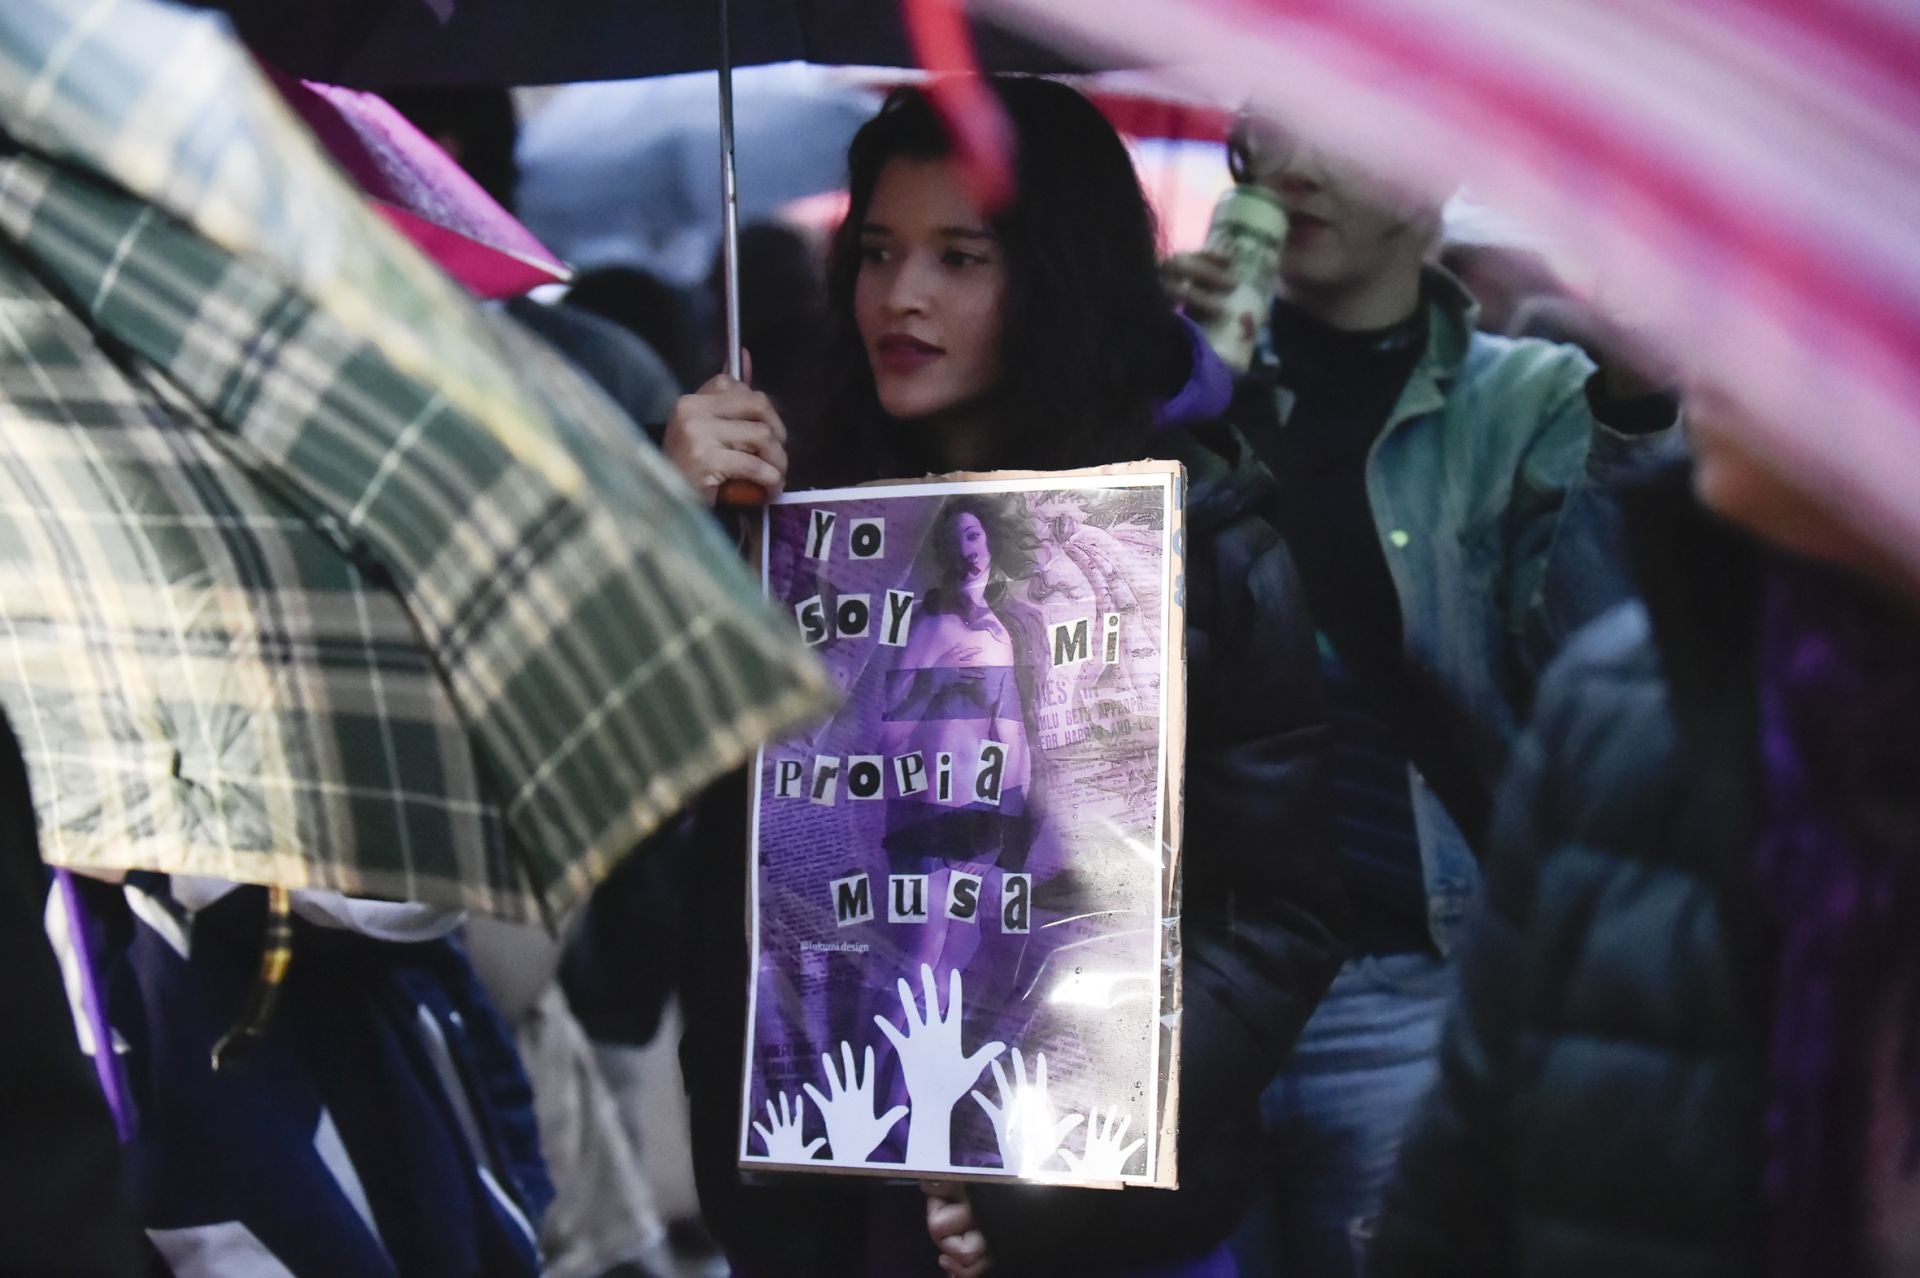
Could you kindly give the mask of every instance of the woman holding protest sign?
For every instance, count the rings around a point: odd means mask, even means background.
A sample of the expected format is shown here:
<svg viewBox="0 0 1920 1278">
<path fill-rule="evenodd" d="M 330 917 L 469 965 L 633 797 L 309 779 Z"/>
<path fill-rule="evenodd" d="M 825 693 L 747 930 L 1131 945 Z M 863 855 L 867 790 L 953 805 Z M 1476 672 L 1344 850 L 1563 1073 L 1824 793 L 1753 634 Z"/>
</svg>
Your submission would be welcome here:
<svg viewBox="0 0 1920 1278">
<path fill-rule="evenodd" d="M 923 93 L 901 90 L 856 138 L 850 156 L 852 202 L 831 265 L 833 406 L 801 452 L 796 478 L 810 486 L 988 469 L 1058 469 L 1160 456 L 1187 466 L 1185 593 L 1188 660 L 1180 1190 L 1113 1193 L 1026 1185 L 930 1188 L 924 1205 L 883 1187 L 826 1181 L 747 1184 L 734 1163 L 747 966 L 739 920 L 744 891 L 742 787 L 728 788 L 706 804 L 698 944 L 685 1044 L 703 1205 L 741 1275 L 904 1274 L 939 1265 L 947 1274 L 1224 1275 L 1234 1272 L 1221 1244 L 1246 1201 L 1260 1094 L 1338 965 L 1342 923 L 1322 759 L 1325 733 L 1310 626 L 1287 551 L 1261 513 L 1274 484 L 1220 415 L 1231 397 L 1231 377 L 1158 292 L 1153 221 L 1125 148 L 1099 113 L 1075 91 L 1043 80 L 999 79 L 990 84 L 1012 128 L 1016 195 L 991 217 L 974 202 L 941 121 Z M 726 383 L 681 400 L 667 434 L 670 455 L 739 447 L 761 461 L 784 463 L 784 428 L 746 388 Z"/>
</svg>

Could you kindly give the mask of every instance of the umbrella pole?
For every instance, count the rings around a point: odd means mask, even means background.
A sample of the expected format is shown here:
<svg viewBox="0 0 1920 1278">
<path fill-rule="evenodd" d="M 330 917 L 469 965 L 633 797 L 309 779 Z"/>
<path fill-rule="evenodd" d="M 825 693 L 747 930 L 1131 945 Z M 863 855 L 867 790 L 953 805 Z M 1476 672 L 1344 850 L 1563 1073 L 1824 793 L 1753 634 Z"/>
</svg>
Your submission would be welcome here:
<svg viewBox="0 0 1920 1278">
<path fill-rule="evenodd" d="M 736 381 L 745 381 L 740 312 L 738 199 L 734 135 L 733 69 L 730 42 L 730 0 L 718 0 L 720 31 L 718 70 L 720 121 L 720 158 L 722 205 L 722 246 L 723 302 L 726 330 L 727 374 Z M 715 502 L 722 507 L 747 508 L 765 505 L 769 495 L 765 487 L 745 479 L 729 479 L 718 488 Z"/>
<path fill-rule="evenodd" d="M 728 374 L 737 381 L 745 380 L 743 367 L 738 268 L 739 243 L 737 181 L 734 133 L 733 70 L 730 42 L 730 0 L 718 0 L 720 20 L 720 53 L 718 63 L 720 122 L 720 160 L 722 191 L 722 222 L 723 304 L 725 314 Z"/>
</svg>

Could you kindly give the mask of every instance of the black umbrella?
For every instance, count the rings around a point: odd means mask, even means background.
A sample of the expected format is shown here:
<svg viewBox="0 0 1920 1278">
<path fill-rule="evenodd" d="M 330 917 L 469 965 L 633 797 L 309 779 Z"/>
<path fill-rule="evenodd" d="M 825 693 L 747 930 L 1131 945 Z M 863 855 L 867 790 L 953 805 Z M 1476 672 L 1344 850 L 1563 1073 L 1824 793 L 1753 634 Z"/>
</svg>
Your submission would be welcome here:
<svg viewBox="0 0 1920 1278">
<path fill-rule="evenodd" d="M 270 61 L 304 78 L 367 87 L 444 84 L 520 85 L 632 78 L 718 68 L 721 115 L 719 167 L 723 194 L 722 258 L 729 375 L 742 379 L 738 284 L 738 218 L 733 140 L 732 67 L 799 60 L 832 65 L 918 66 L 899 0 L 474 0 L 191 0 L 229 13 L 243 39 Z M 1054 72 L 1085 69 L 986 22 L 967 21 L 973 54 L 981 67 L 1007 71 Z M 733 480 L 719 493 L 722 504 L 757 505 L 766 498 L 758 485 Z"/>
<path fill-rule="evenodd" d="M 243 39 L 268 59 L 304 78 L 368 88 L 435 84 L 525 85 L 636 77 L 715 69 L 720 59 L 717 0 L 192 0 L 230 13 Z M 830 65 L 917 66 L 896 0 L 732 0 L 733 64 L 750 65 L 798 60 Z M 994 70 L 1049 72 L 1083 69 L 990 23 L 971 22 L 980 64 Z"/>
</svg>

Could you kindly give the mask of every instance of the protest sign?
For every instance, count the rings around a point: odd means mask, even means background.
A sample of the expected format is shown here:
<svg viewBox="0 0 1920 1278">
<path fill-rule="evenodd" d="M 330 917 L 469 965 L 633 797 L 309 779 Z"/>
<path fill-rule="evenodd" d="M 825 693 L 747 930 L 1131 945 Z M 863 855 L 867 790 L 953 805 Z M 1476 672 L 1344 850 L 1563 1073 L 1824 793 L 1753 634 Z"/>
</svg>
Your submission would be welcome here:
<svg viewBox="0 0 1920 1278">
<path fill-rule="evenodd" d="M 845 694 L 842 710 L 813 732 L 762 750 L 755 777 L 751 884 L 752 980 L 740 1132 L 742 1166 L 912 1176 L 1026 1177 L 1073 1184 L 1172 1184 L 1178 993 L 1177 859 L 1184 680 L 1179 466 L 1151 461 L 1098 471 L 944 480 L 784 495 L 765 512 L 764 582 Z"/>
</svg>

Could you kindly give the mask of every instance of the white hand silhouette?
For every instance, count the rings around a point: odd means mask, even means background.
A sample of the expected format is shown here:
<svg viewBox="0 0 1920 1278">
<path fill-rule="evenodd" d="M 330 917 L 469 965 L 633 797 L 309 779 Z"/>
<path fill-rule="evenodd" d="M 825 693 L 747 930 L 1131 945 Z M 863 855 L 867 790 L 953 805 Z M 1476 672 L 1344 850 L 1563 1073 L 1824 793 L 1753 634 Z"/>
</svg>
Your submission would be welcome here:
<svg viewBox="0 0 1920 1278">
<path fill-rule="evenodd" d="M 933 967 L 923 964 L 921 970 L 927 1009 L 923 1017 L 905 978 L 898 981 L 906 1028 L 904 1033 L 878 1014 L 874 1021 L 895 1047 L 913 1103 L 908 1136 L 907 1163 L 918 1169 L 944 1169 L 951 1166 L 951 1113 L 954 1103 L 972 1087 L 985 1063 L 1006 1050 L 1003 1042 L 991 1042 L 969 1056 L 962 1051 L 962 976 L 957 968 L 950 973 L 948 1003 L 944 1017 L 940 1010 Z"/>
<path fill-rule="evenodd" d="M 803 1130 L 805 1102 L 803 1098 L 782 1093 L 778 1095 L 779 1110 L 776 1114 L 774 1099 L 770 1098 L 765 1102 L 770 1127 L 756 1121 L 752 1123 L 753 1130 L 759 1134 L 769 1157 L 782 1162 L 809 1162 L 826 1140 L 822 1137 L 806 1143 Z"/>
<path fill-rule="evenodd" d="M 873 1114 L 875 1069 L 873 1048 L 869 1045 L 864 1052 L 864 1074 L 856 1071 L 851 1045 L 844 1041 L 840 1045 L 845 1067 L 844 1077 L 837 1072 L 830 1054 L 823 1054 L 820 1059 L 827 1081 L 829 1094 L 825 1095 L 810 1082 L 803 1087 L 823 1117 L 831 1156 L 839 1161 L 865 1162 L 897 1122 L 909 1112 L 907 1106 L 896 1106 L 878 1119 Z"/>
<path fill-rule="evenodd" d="M 970 1094 L 989 1117 L 998 1141 L 1003 1167 L 1022 1177 L 1036 1173 L 1059 1152 L 1065 1136 L 1083 1121 L 1083 1116 L 1075 1113 L 1056 1120 L 1048 1090 L 1047 1067 L 1045 1053 L 1036 1054 L 1033 1080 L 1029 1084 L 1020 1050 L 1012 1051 L 1013 1081 L 1011 1085 L 998 1059 L 991 1064 L 1001 1100 L 997 1107 L 976 1089 Z"/>
<path fill-rule="evenodd" d="M 1143 1137 L 1122 1148 L 1121 1144 L 1131 1120 L 1116 1105 L 1109 1108 L 1103 1126 L 1097 1106 L 1087 1115 L 1085 1151 L 1081 1157 L 1063 1149 L 1060 1154 L 1075 1174 L 1088 1178 L 1103 1179 L 1119 1178 L 1133 1154 L 1146 1144 Z"/>
</svg>

